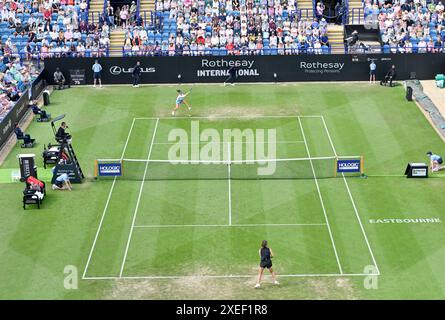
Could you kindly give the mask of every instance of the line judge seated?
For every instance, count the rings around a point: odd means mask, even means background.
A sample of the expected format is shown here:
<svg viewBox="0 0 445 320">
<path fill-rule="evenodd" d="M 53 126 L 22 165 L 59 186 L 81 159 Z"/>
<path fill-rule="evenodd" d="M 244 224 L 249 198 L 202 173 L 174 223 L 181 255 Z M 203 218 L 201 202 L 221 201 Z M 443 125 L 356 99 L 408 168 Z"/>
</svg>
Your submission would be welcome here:
<svg viewBox="0 0 445 320">
<path fill-rule="evenodd" d="M 61 69 L 57 67 L 55 72 L 54 73 L 54 81 L 56 84 L 59 90 L 63 89 L 65 84 L 66 80 L 63 74 L 60 70 Z"/>
<path fill-rule="evenodd" d="M 15 132 L 17 140 L 23 140 L 23 144 L 20 146 L 23 148 L 32 148 L 34 145 L 35 139 L 31 138 L 31 136 L 30 135 L 23 132 L 19 125 L 19 123 L 16 123 L 15 126 L 14 132 Z"/>
</svg>

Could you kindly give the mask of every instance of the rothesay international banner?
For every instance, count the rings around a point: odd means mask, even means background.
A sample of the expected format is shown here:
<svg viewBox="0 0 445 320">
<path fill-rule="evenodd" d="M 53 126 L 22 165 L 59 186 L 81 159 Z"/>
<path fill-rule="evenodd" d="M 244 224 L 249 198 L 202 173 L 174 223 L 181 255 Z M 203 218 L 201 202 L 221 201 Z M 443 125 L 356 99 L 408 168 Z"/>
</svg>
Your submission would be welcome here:
<svg viewBox="0 0 445 320">
<path fill-rule="evenodd" d="M 343 55 L 332 54 L 320 55 L 293 55 L 259 56 L 254 55 L 244 56 L 171 56 L 111 57 L 98 59 L 103 69 L 101 75 L 103 84 L 128 84 L 132 82 L 132 70 L 138 60 L 142 68 L 140 83 L 222 83 L 228 76 L 228 71 L 232 66 L 236 66 L 238 70 L 237 82 L 282 82 L 305 81 L 364 81 L 369 80 L 369 65 L 371 59 L 375 61 L 377 66 L 377 78 L 382 79 L 392 65 L 396 66 L 398 80 L 406 80 L 414 75 L 418 79 L 433 79 L 434 75 L 445 71 L 445 55 L 441 54 L 401 54 Z M 95 59 L 91 58 L 53 58 L 45 60 L 46 76 L 47 82 L 52 83 L 54 70 L 59 67 L 68 78 L 77 71 L 76 75 L 85 73 L 84 84 L 91 84 L 93 80 L 93 73 L 91 69 Z"/>
</svg>

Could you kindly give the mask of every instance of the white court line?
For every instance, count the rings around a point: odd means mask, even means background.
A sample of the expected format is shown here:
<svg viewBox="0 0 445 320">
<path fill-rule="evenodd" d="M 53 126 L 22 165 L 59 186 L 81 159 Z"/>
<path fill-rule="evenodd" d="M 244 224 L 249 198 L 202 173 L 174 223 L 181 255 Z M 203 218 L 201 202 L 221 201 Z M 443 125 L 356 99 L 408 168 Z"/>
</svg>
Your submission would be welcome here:
<svg viewBox="0 0 445 320">
<path fill-rule="evenodd" d="M 162 276 L 124 276 L 120 277 L 114 276 L 93 276 L 84 278 L 84 280 L 151 280 L 174 279 L 190 279 L 203 278 L 214 279 L 247 278 L 255 278 L 256 276 L 254 273 L 249 275 L 192 275 L 188 276 L 184 275 Z M 305 277 L 359 277 L 378 276 L 379 274 L 368 273 L 346 274 L 345 273 L 341 274 L 328 273 L 326 274 L 280 274 L 279 276 L 280 278 Z M 267 274 L 266 277 L 270 277 Z"/>
<path fill-rule="evenodd" d="M 82 278 L 85 278 L 90 261 L 98 238 L 107 210 L 113 192 L 117 177 L 115 176 L 113 180 L 113 182 L 109 192 L 107 200 L 102 214 L 96 234 L 91 248 L 89 254 L 85 267 Z M 131 126 L 129 130 L 125 144 L 120 159 L 122 160 L 124 156 L 134 125 L 135 121 L 135 119 L 133 119 Z"/>
<path fill-rule="evenodd" d="M 155 142 L 154 145 L 198 145 L 203 144 L 203 142 L 193 143 L 195 142 L 178 143 L 180 142 Z M 304 141 L 302 140 L 295 140 L 291 141 L 276 141 L 270 143 L 272 144 L 291 144 L 304 143 Z M 237 141 L 233 141 L 232 144 L 241 144 L 245 145 L 250 144 L 255 144 L 258 142 L 251 142 L 245 141 L 241 142 Z M 223 141 L 219 143 L 222 144 L 226 144 Z"/>
<path fill-rule="evenodd" d="M 343 271 L 340 262 L 335 244 L 327 215 L 322 196 L 319 186 L 317 178 L 315 172 L 313 164 L 312 159 L 310 159 L 310 163 L 313 175 L 317 190 L 320 201 L 323 211 L 325 218 L 326 223 L 331 241 L 334 251 L 337 262 L 339 268 L 340 274 L 343 274 Z M 310 152 L 308 146 L 303 127 L 300 118 L 298 118 L 298 120 L 305 145 L 307 153 L 309 158 L 311 158 Z"/>
<path fill-rule="evenodd" d="M 298 224 L 230 224 L 224 225 L 212 224 L 190 225 L 135 225 L 134 228 L 178 228 L 203 227 L 201 228 L 207 227 L 211 228 L 212 227 L 220 228 L 233 227 L 268 227 L 303 226 L 324 226 L 327 224 L 323 223 L 309 223 L 307 224 L 302 223 Z"/>
<path fill-rule="evenodd" d="M 229 225 L 233 224 L 232 223 L 232 208 L 231 189 L 231 163 L 230 165 L 231 157 L 231 144 L 229 141 L 228 146 L 228 166 L 227 164 L 228 170 L 228 198 L 229 204 L 228 202 L 229 210 Z"/>
<path fill-rule="evenodd" d="M 145 181 L 145 178 L 147 174 L 148 166 L 153 146 L 153 144 L 156 134 L 159 121 L 157 118 L 156 122 L 151 142 L 147 158 L 147 164 L 146 162 L 143 178 L 141 184 L 137 201 L 133 217 L 132 223 L 127 242 L 123 260 L 122 263 L 119 276 L 122 277 L 122 275 L 125 265 L 126 259 L 128 252 L 134 227 L 138 209 L 140 204 L 141 197 Z"/>
<path fill-rule="evenodd" d="M 367 236 L 362 223 L 360 216 L 351 192 L 346 178 L 345 177 L 344 173 L 342 173 L 343 180 L 345 184 L 350 199 L 357 219 L 358 221 L 363 235 L 369 251 L 371 255 L 373 262 L 378 274 L 380 275 L 380 271 L 376 262 L 375 257 L 372 250 Z M 335 155 L 337 157 L 337 153 L 335 147 L 331 138 L 331 136 L 324 118 L 323 115 L 321 118 L 324 125 L 324 127 L 328 136 L 332 149 Z"/>
<path fill-rule="evenodd" d="M 302 118 L 321 118 L 323 115 L 305 115 L 307 116 L 301 115 L 302 116 L 296 115 L 255 115 L 253 116 L 249 115 L 227 116 L 213 116 L 203 116 L 181 117 L 171 117 L 173 116 L 167 117 L 135 117 L 134 120 L 154 120 L 158 119 L 163 120 L 173 120 L 178 119 L 182 120 L 187 119 L 205 119 L 209 120 L 218 119 L 231 119 L 235 120 L 240 119 L 249 119 L 253 120 L 258 119 L 266 119 L 270 118 L 275 119 L 275 118 L 294 119 L 301 117 Z"/>
</svg>

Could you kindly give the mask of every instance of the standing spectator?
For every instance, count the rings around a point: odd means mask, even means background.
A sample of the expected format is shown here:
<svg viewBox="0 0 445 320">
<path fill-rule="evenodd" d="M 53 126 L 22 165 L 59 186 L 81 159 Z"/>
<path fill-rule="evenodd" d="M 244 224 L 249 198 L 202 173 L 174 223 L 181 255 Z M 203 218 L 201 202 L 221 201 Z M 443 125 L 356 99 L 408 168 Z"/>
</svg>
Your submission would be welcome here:
<svg viewBox="0 0 445 320">
<path fill-rule="evenodd" d="M 115 26 L 114 17 L 114 8 L 111 6 L 110 1 L 107 1 L 106 14 L 108 19 L 107 23 L 110 27 L 114 27 Z"/>
<path fill-rule="evenodd" d="M 323 18 L 323 14 L 325 7 L 323 3 L 322 2 L 318 2 L 316 6 L 316 16 L 318 21 L 319 21 Z"/>
<path fill-rule="evenodd" d="M 117 8 L 114 15 L 115 19 L 115 23 L 118 27 L 119 26 L 121 25 L 120 14 L 120 7 L 117 7 Z"/>
<path fill-rule="evenodd" d="M 132 0 L 129 12 L 129 23 L 132 24 L 135 20 L 136 16 L 137 6 L 134 0 L 133 2 Z"/>
<path fill-rule="evenodd" d="M 139 87 L 139 81 L 141 73 L 141 70 L 140 63 L 138 60 L 137 63 L 135 67 L 133 69 L 133 74 L 132 72 L 133 80 L 133 87 Z"/>
<path fill-rule="evenodd" d="M 120 17 L 121 23 L 123 28 L 126 28 L 127 24 L 128 14 L 129 16 L 128 10 L 126 5 L 124 5 L 121 10 L 120 13 Z"/>
<path fill-rule="evenodd" d="M 92 69 L 94 73 L 94 87 L 96 87 L 96 83 L 97 81 L 99 82 L 99 86 L 100 88 L 102 87 L 101 80 L 101 73 L 102 67 L 98 62 L 98 60 L 95 60 L 95 62 L 92 67 Z"/>
</svg>

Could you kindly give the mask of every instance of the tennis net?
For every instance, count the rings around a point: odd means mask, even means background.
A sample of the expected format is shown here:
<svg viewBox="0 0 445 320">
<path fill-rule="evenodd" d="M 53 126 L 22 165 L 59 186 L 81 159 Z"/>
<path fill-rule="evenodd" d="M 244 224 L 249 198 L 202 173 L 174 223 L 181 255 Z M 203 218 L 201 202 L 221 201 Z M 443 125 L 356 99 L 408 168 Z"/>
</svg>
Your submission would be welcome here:
<svg viewBox="0 0 445 320">
<path fill-rule="evenodd" d="M 331 178 L 336 176 L 338 172 L 345 172 L 349 175 L 363 175 L 363 158 L 359 156 L 337 157 L 329 157 L 300 158 L 280 159 L 248 160 L 216 161 L 194 160 L 181 161 L 159 160 L 121 159 L 99 159 L 95 161 L 95 177 L 117 177 L 117 179 L 130 180 L 221 180 L 229 179 L 239 180 L 296 179 Z M 338 171 L 339 163 L 355 163 L 354 170 Z"/>
</svg>

